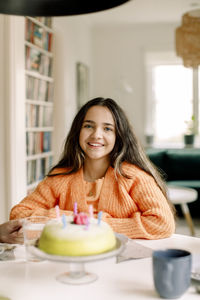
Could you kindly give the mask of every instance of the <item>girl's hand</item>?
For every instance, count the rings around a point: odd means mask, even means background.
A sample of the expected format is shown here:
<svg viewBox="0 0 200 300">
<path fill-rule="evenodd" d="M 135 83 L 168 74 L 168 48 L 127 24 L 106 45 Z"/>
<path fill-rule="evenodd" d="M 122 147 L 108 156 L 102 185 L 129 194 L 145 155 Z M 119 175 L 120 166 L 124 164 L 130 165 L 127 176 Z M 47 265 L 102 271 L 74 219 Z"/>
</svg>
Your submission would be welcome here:
<svg viewBox="0 0 200 300">
<path fill-rule="evenodd" d="M 24 239 L 23 238 L 22 221 L 20 220 L 11 220 L 13 221 L 9 221 L 0 225 L 0 242 L 4 243 L 8 243 L 23 244 Z"/>
</svg>

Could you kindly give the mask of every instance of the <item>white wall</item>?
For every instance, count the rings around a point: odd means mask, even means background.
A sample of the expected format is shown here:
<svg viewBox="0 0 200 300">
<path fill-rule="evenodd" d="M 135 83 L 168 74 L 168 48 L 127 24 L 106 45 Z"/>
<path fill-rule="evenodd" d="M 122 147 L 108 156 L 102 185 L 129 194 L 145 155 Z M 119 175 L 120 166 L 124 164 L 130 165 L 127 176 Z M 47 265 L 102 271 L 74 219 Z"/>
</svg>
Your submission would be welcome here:
<svg viewBox="0 0 200 300">
<path fill-rule="evenodd" d="M 0 216 L 0 223 L 4 221 L 6 217 L 6 210 L 5 191 L 6 191 L 5 186 L 5 102 L 4 100 L 5 96 L 5 92 L 4 87 L 5 83 L 4 78 L 5 78 L 4 74 L 5 70 L 4 59 L 4 43 L 0 43 L 0 79 L 1 77 L 0 84 L 0 142 L 0 160 L 1 164 L 0 173 L 0 189 L 1 193 Z M 0 14 L 0 41 L 4 41 L 4 16 Z"/>
<path fill-rule="evenodd" d="M 64 141 L 70 127 L 72 121 L 77 110 L 76 95 L 76 63 L 81 62 L 87 65 L 91 68 L 91 37 L 89 25 L 79 16 L 75 16 L 73 17 L 62 17 L 54 18 L 53 26 L 55 33 L 54 65 L 55 91 L 54 101 L 55 105 L 55 118 L 54 122 L 55 126 L 54 141 L 54 145 L 55 161 L 57 161 L 60 155 Z"/>
<path fill-rule="evenodd" d="M 177 25 L 161 24 L 148 24 L 144 25 L 123 25 L 95 27 L 92 32 L 93 70 L 94 74 L 93 79 L 93 87 L 92 96 L 99 96 L 110 97 L 114 99 L 124 108 L 139 138 L 144 142 L 145 120 L 145 99 L 146 95 L 145 84 L 146 76 L 145 71 L 144 58 L 146 51 L 174 50 L 174 30 Z"/>
<path fill-rule="evenodd" d="M 11 207 L 21 200 L 24 197 L 26 188 L 26 179 L 24 158 L 25 158 L 25 104 L 25 87 L 24 64 L 24 18 L 20 17 L 6 16 L 0 15 L 0 79 L 0 141 L 0 157 L 1 161 L 0 176 L 1 206 L 0 204 L 0 223 L 8 219 L 8 215 Z"/>
</svg>

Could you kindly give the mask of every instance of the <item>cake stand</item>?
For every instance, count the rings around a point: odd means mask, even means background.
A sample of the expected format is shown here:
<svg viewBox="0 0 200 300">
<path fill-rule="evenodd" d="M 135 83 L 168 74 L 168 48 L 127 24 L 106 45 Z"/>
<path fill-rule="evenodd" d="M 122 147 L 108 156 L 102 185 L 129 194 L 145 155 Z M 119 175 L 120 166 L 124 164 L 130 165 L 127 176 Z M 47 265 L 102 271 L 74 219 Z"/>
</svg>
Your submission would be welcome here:
<svg viewBox="0 0 200 300">
<path fill-rule="evenodd" d="M 35 256 L 41 259 L 57 262 L 62 262 L 68 263 L 69 267 L 68 271 L 62 274 L 59 274 L 56 278 L 58 281 L 67 284 L 79 285 L 84 284 L 90 283 L 94 281 L 98 278 L 96 274 L 87 272 L 85 269 L 85 263 L 93 262 L 110 258 L 118 255 L 124 250 L 126 242 L 128 241 L 128 238 L 120 234 L 116 234 L 116 238 L 117 242 L 115 248 L 111 250 L 98 255 L 82 256 L 60 256 L 48 254 L 42 251 L 36 246 L 30 246 L 28 251 Z"/>
</svg>

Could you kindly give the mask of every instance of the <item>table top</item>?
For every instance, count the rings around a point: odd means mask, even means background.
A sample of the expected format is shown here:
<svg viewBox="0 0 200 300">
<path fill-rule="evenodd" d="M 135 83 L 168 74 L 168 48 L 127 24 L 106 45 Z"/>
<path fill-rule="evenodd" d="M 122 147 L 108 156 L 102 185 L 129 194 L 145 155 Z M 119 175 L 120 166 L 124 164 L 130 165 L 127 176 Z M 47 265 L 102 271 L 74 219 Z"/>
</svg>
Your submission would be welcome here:
<svg viewBox="0 0 200 300">
<path fill-rule="evenodd" d="M 83 285 L 69 285 L 61 283 L 56 280 L 56 276 L 63 272 L 67 272 L 69 266 L 65 263 L 59 263 L 48 261 L 27 263 L 24 259 L 25 251 L 24 246 L 18 246 L 15 251 L 16 261 L 0 261 L 0 295 L 12 300 L 58 300 L 63 299 L 78 300 L 82 299 L 93 300 L 120 300 L 147 299 L 151 300 L 159 298 L 154 288 L 152 273 L 152 261 L 151 256 L 145 258 L 128 260 L 116 264 L 116 258 L 109 259 L 85 264 L 86 271 L 95 273 L 98 277 L 95 282 Z M 193 255 L 193 268 L 200 268 L 200 238 L 175 234 L 171 237 L 166 239 L 154 240 L 134 240 L 138 245 L 142 245 L 154 249 L 177 248 L 185 249 L 191 251 Z M 192 285 L 185 294 L 180 298 L 183 300 L 191 300 L 200 299 L 200 295 L 196 293 L 195 289 Z"/>
</svg>

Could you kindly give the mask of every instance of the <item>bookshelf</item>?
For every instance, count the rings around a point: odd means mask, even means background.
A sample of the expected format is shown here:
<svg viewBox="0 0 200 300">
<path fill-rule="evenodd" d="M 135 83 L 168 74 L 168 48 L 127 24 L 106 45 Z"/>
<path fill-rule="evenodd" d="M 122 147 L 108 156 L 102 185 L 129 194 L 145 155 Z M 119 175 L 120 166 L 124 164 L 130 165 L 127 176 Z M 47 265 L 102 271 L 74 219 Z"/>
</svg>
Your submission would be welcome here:
<svg viewBox="0 0 200 300">
<path fill-rule="evenodd" d="M 31 17 L 26 17 L 25 20 L 25 100 L 25 114 L 26 136 L 26 179 L 27 193 L 30 193 L 49 170 L 52 165 L 53 155 L 52 147 L 53 123 L 53 94 L 54 80 L 52 74 L 53 57 L 52 48 L 52 44 L 53 34 L 51 18 L 47 17 L 39 17 L 35 18 Z"/>
</svg>

